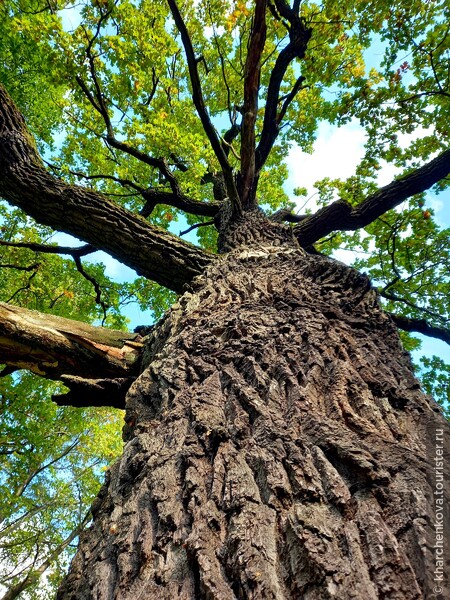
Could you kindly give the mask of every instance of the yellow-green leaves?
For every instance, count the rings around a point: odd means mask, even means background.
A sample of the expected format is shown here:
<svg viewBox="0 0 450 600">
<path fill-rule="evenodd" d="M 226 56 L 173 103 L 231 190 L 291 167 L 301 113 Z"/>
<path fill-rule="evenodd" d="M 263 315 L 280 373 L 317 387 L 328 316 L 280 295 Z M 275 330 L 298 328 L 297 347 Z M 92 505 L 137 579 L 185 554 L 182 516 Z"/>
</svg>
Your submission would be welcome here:
<svg viewBox="0 0 450 600">
<path fill-rule="evenodd" d="M 2 422 L 0 443 L 0 585 L 10 588 L 26 578 L 27 574 L 40 567 L 51 554 L 56 552 L 56 557 L 46 575 L 44 584 L 38 579 L 24 591 L 22 597 L 31 600 L 54 597 L 55 590 L 73 552 L 72 546 L 62 549 L 64 541 L 84 518 L 104 476 L 104 468 L 121 452 L 120 433 L 122 417 L 120 411 L 86 409 L 60 408 L 47 400 L 50 393 L 58 391 L 57 385 L 24 373 L 19 376 L 0 379 L 0 414 Z"/>
</svg>

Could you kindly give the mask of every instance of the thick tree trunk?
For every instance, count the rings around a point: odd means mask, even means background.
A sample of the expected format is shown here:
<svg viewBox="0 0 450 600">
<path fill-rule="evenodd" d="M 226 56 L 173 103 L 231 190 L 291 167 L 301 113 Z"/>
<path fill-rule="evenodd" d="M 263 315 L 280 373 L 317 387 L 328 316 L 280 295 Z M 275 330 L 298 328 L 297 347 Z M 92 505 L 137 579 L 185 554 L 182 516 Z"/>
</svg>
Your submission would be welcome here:
<svg viewBox="0 0 450 600">
<path fill-rule="evenodd" d="M 93 507 L 94 523 L 81 537 L 79 550 L 57 600 L 224 599 L 411 599 L 430 598 L 435 584 L 436 507 L 435 480 L 440 471 L 433 459 L 447 425 L 433 401 L 422 394 L 391 320 L 382 313 L 367 279 L 339 263 L 289 247 L 261 246 L 233 251 L 210 266 L 151 335 L 144 363 L 148 365 L 127 393 L 126 447 L 122 459 L 111 468 L 104 486 Z M 447 526 L 444 547 L 450 548 Z M 448 494 L 445 517 L 448 524 Z"/>
</svg>

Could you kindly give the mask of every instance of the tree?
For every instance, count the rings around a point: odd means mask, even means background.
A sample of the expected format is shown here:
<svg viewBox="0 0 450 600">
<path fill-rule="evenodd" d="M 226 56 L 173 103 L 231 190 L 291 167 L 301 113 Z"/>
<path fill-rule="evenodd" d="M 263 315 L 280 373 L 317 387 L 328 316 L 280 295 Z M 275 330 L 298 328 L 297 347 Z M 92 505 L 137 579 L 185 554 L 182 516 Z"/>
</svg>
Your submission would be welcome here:
<svg viewBox="0 0 450 600">
<path fill-rule="evenodd" d="M 6 66 L 0 93 L 0 196 L 42 227 L 69 233 L 85 242 L 86 246 L 64 248 L 12 233 L 10 214 L 5 221 L 5 267 L 26 275 L 28 284 L 40 271 L 27 256 L 71 255 L 78 273 L 94 286 L 101 315 L 108 320 L 101 269 L 94 276 L 80 260 L 98 248 L 135 270 L 141 280 L 116 294 L 161 294 L 159 285 L 177 294 L 179 299 L 155 326 L 130 334 L 70 321 L 70 305 L 55 317 L 1 304 L 0 361 L 6 365 L 3 375 L 20 368 L 65 384 L 69 391 L 54 397 L 57 404 L 125 407 L 124 454 L 111 468 L 91 510 L 92 523 L 80 536 L 79 549 L 57 598 L 84 598 L 426 598 L 438 593 L 448 569 L 441 549 L 448 541 L 447 479 L 442 480 L 447 424 L 437 405 L 422 392 L 396 327 L 448 339 L 448 231 L 439 229 L 425 203 L 427 189 L 444 190 L 450 170 L 448 142 L 448 7 L 438 2 L 353 3 L 245 2 L 86 2 L 75 16 L 80 22 L 71 32 L 59 13 L 65 6 L 28 0 L 5 6 L 1 51 Z M 281 187 L 287 172 L 282 163 L 292 141 L 310 150 L 319 121 L 344 123 L 354 117 L 367 128 L 366 154 L 353 177 L 345 181 L 319 181 L 320 201 L 316 211 L 297 215 Z M 374 252 L 352 269 L 328 256 L 340 245 Z M 199 234 L 200 247 L 172 234 L 167 228 L 181 211 Z M 377 38 L 384 41 L 383 64 L 366 72 L 364 55 Z M 378 188 L 375 175 L 383 159 L 402 170 L 390 184 Z M 426 132 L 405 148 L 398 138 L 421 127 Z M 63 127 L 61 148 L 45 149 L 56 127 Z M 15 78 L 19 53 L 26 56 L 30 70 Z M 34 78 L 48 93 L 38 96 L 30 84 Z M 13 587 L 4 598 L 15 598 L 26 583 Z M 411 56 L 396 68 L 401 52 Z M 376 278 L 375 289 L 364 271 Z"/>
</svg>

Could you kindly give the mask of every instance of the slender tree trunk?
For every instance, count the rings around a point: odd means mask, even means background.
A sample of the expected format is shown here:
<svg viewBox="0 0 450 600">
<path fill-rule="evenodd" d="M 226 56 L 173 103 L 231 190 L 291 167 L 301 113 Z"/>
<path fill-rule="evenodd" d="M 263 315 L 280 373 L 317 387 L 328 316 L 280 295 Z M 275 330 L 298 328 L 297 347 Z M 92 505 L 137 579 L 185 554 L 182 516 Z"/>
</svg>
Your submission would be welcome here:
<svg viewBox="0 0 450 600">
<path fill-rule="evenodd" d="M 221 599 L 409 599 L 431 598 L 435 568 L 435 446 L 447 425 L 433 401 L 422 393 L 391 320 L 381 311 L 367 278 L 337 262 L 287 246 L 259 246 L 234 250 L 214 263 L 193 285 L 150 336 L 142 374 L 128 391 L 124 456 L 110 469 L 107 480 L 93 506 L 94 523 L 83 535 L 69 574 L 56 597 L 60 600 Z M 448 488 L 445 518 L 448 524 Z"/>
</svg>

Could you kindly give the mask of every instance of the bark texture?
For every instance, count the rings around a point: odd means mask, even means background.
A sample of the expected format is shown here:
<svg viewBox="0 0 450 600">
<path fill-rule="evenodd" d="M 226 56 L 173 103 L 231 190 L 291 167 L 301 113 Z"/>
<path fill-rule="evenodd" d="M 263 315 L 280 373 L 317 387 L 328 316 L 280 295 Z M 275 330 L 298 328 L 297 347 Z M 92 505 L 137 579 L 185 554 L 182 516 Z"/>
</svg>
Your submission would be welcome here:
<svg viewBox="0 0 450 600">
<path fill-rule="evenodd" d="M 94 524 L 80 537 L 80 546 L 57 600 L 220 599 L 413 599 L 429 598 L 433 575 L 433 456 L 435 432 L 447 426 L 432 400 L 423 395 L 412 373 L 409 357 L 402 349 L 393 323 L 379 308 L 368 280 L 348 267 L 322 257 L 308 256 L 301 249 L 261 245 L 232 251 L 207 269 L 150 335 L 142 374 L 128 391 L 124 455 L 109 471 L 107 480 L 93 506 Z"/>
</svg>

